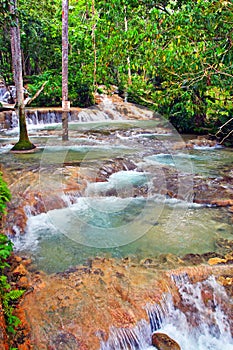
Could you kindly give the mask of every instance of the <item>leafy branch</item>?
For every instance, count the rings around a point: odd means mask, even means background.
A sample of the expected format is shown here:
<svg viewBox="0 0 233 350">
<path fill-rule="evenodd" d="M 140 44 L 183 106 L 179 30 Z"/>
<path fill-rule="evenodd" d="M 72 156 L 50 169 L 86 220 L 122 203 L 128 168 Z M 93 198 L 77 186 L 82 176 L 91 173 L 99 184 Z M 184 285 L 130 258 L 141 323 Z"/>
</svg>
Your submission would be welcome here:
<svg viewBox="0 0 233 350">
<path fill-rule="evenodd" d="M 16 333 L 16 328 L 21 322 L 19 318 L 14 315 L 15 306 L 19 299 L 24 293 L 24 290 L 14 289 L 12 287 L 8 281 L 8 278 L 6 274 L 6 269 L 10 267 L 8 260 L 13 252 L 13 244 L 7 236 L 0 232 L 0 301 L 2 305 L 8 333 Z M 2 221 L 2 215 L 5 214 L 6 202 L 10 200 L 11 195 L 9 190 L 5 182 L 2 178 L 2 174 L 0 172 L 0 221 Z"/>
</svg>

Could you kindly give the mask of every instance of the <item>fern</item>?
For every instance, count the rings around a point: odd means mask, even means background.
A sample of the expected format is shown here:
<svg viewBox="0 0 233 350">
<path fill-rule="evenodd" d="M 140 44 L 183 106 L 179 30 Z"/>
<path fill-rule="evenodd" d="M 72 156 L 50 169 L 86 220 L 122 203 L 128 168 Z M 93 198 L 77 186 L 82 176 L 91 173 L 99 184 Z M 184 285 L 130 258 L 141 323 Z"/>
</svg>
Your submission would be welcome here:
<svg viewBox="0 0 233 350">
<path fill-rule="evenodd" d="M 17 290 L 12 290 L 9 292 L 5 294 L 5 299 L 7 299 L 9 301 L 14 301 L 18 299 L 24 294 L 25 290 L 21 290 L 15 289 Z"/>
<path fill-rule="evenodd" d="M 0 232 L 0 299 L 2 303 L 8 333 L 16 334 L 16 328 L 21 322 L 19 318 L 13 314 L 15 308 L 15 304 L 24 293 L 24 290 L 12 289 L 12 287 L 8 281 L 7 277 L 4 273 L 5 268 L 10 266 L 7 261 L 11 254 L 13 250 L 13 244 L 9 238 L 5 235 Z M 2 174 L 0 171 L 0 223 L 1 225 L 2 215 L 6 213 L 6 203 L 10 200 L 11 196 L 10 192 L 6 184 L 2 178 Z M 11 350 L 16 350 L 16 348 L 11 348 Z"/>
<path fill-rule="evenodd" d="M 9 267 L 9 265 L 6 261 L 6 259 L 10 257 L 12 250 L 13 252 L 13 244 L 4 234 L 0 233 L 0 270 L 2 270 L 6 267 Z"/>
<path fill-rule="evenodd" d="M 3 179 L 2 178 L 2 174 L 0 171 L 0 219 L 3 213 L 4 214 L 5 214 L 6 202 L 8 202 L 10 200 L 11 196 L 10 191 L 7 186 L 7 185 Z"/>
<path fill-rule="evenodd" d="M 9 283 L 7 281 L 7 277 L 4 275 L 0 275 L 0 291 L 2 295 L 4 291 L 10 289 L 11 287 Z"/>
<path fill-rule="evenodd" d="M 2 301 L 5 318 L 6 318 L 7 330 L 10 333 L 15 333 L 15 328 L 19 325 L 21 321 L 20 320 L 17 316 L 13 315 L 14 310 L 14 306 L 13 305 L 16 300 L 17 302 L 19 298 L 23 295 L 25 291 L 16 289 L 17 290 L 11 290 L 7 292 L 2 293 Z"/>
</svg>

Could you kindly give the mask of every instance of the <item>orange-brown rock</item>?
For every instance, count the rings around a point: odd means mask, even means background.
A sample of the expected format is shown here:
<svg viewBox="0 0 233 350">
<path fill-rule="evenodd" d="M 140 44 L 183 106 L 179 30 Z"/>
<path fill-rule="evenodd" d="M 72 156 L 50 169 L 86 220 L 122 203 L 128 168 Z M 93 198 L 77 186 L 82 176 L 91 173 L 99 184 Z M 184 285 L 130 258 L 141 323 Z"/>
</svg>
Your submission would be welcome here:
<svg viewBox="0 0 233 350">
<path fill-rule="evenodd" d="M 198 137 L 197 139 L 193 139 L 186 142 L 176 142 L 174 146 L 174 149 L 182 149 L 186 148 L 189 149 L 193 149 L 195 145 L 196 146 L 202 147 L 200 146 L 211 147 L 216 146 L 217 142 L 212 140 L 210 140 L 205 137 Z"/>
<path fill-rule="evenodd" d="M 233 263 L 233 251 L 232 251 L 228 253 L 227 253 L 224 258 L 214 257 L 209 259 L 208 261 L 209 265 L 223 264 L 226 263 Z M 226 241 L 229 242 L 229 245 L 226 245 L 225 248 L 229 250 L 228 251 L 232 250 L 232 241 Z"/>
<path fill-rule="evenodd" d="M 218 280 L 221 285 L 226 286 L 232 286 L 233 284 L 233 277 L 229 277 L 228 275 L 228 277 L 220 276 Z"/>
<path fill-rule="evenodd" d="M 2 307 L 1 300 L 0 301 L 0 349 L 3 350 L 8 350 L 9 348 L 8 342 L 8 338 L 6 332 L 6 327 L 5 322 L 4 315 Z"/>
<path fill-rule="evenodd" d="M 201 296 L 204 304 L 207 306 L 213 301 L 213 292 L 207 289 L 203 289 L 205 290 L 201 290 Z"/>
<path fill-rule="evenodd" d="M 18 286 L 22 288 L 27 288 L 29 284 L 29 281 L 27 277 L 26 276 L 22 276 L 22 278 L 21 276 L 17 282 Z"/>
<path fill-rule="evenodd" d="M 32 263 L 32 259 L 28 258 L 24 259 L 23 260 L 23 264 L 26 268 L 28 266 Z"/>
<path fill-rule="evenodd" d="M 216 257 L 209 259 L 208 262 L 209 265 L 214 265 L 224 263 L 228 260 L 224 259 L 223 259 Z"/>
<path fill-rule="evenodd" d="M 21 263 L 22 261 L 22 257 L 14 255 L 16 256 L 14 258 L 17 263 Z"/>
<path fill-rule="evenodd" d="M 167 335 L 168 334 L 160 333 L 153 333 L 152 338 L 152 345 L 156 347 L 159 350 L 181 350 L 181 349 L 178 343 Z"/>
<path fill-rule="evenodd" d="M 13 235 L 19 233 L 23 234 L 25 231 L 27 223 L 28 215 L 36 215 L 51 210 L 65 207 L 67 204 L 62 198 L 63 194 L 77 195 L 81 188 L 85 188 L 86 182 L 80 174 L 80 176 L 71 167 L 66 167 L 68 168 L 64 182 L 65 183 L 57 183 L 56 177 L 53 183 L 52 179 L 50 184 L 49 176 L 43 175 L 46 180 L 43 184 L 38 172 L 29 171 L 31 172 L 26 171 L 23 175 L 16 172 L 5 172 L 5 176 L 12 185 L 9 186 L 12 194 L 12 199 L 7 208 L 8 213 L 4 223 L 7 232 Z M 76 181 L 77 176 L 79 181 L 82 184 L 77 184 Z"/>
<path fill-rule="evenodd" d="M 24 265 L 22 264 L 20 264 L 14 269 L 13 274 L 15 275 L 24 276 L 28 274 L 28 273 Z"/>
<path fill-rule="evenodd" d="M 231 199 L 218 199 L 216 200 L 212 200 L 211 204 L 221 207 L 223 207 L 232 206 L 233 204 L 233 200 Z"/>
<path fill-rule="evenodd" d="M 97 258 L 91 261 L 90 267 L 80 266 L 65 272 L 48 276 L 42 272 L 32 274 L 30 282 L 34 288 L 33 292 L 26 294 L 21 303 L 30 328 L 32 346 L 36 349 L 60 349 L 58 345 L 60 340 L 64 349 L 98 350 L 100 346 L 100 341 L 98 334 L 102 334 L 105 341 L 107 340 L 110 326 L 130 328 L 134 327 L 139 320 L 148 318 L 144 308 L 147 303 L 152 304 L 159 302 L 163 293 L 168 290 L 173 293 L 175 305 L 180 305 L 180 297 L 176 286 L 171 281 L 170 275 L 181 274 L 185 271 L 194 283 L 206 279 L 210 273 L 218 276 L 227 270 L 229 276 L 232 272 L 232 266 L 221 266 L 184 267 L 167 271 L 160 270 L 156 267 L 147 268 L 134 264 L 129 259 L 119 260 Z M 211 298 L 208 293 L 203 296 L 208 304 Z"/>
<path fill-rule="evenodd" d="M 25 318 L 25 314 L 20 302 L 20 304 L 17 307 L 14 313 L 20 320 L 20 324 L 17 326 L 15 335 L 14 336 L 12 340 L 11 338 L 11 347 L 15 347 L 19 350 L 32 350 L 33 348 L 31 344 L 31 335 L 29 325 L 27 319 Z"/>
</svg>

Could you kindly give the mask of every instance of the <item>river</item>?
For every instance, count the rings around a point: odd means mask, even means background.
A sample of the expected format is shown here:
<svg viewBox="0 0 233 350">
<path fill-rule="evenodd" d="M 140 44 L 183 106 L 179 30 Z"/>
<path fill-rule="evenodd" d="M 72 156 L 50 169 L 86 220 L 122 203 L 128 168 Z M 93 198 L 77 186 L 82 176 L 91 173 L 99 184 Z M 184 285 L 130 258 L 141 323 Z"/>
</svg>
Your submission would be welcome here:
<svg viewBox="0 0 233 350">
<path fill-rule="evenodd" d="M 166 120 L 140 107 L 129 105 L 130 117 L 135 112 L 135 119 L 128 119 L 113 106 L 108 104 L 108 113 L 98 114 L 99 120 L 93 120 L 92 113 L 89 121 L 87 111 L 76 121 L 70 121 L 69 141 L 65 143 L 61 141 L 61 123 L 51 123 L 51 117 L 42 122 L 35 118 L 29 125 L 30 140 L 37 145 L 37 153 L 15 154 L 8 152 L 17 138 L 17 127 L 1 131 L 0 159 L 5 171 L 8 175 L 13 196 L 13 205 L 9 210 L 8 231 L 14 242 L 16 253 L 32 258 L 31 271 L 41 271 L 49 276 L 65 273 L 79 266 L 85 266 L 96 259 L 112 259 L 117 266 L 128 259 L 132 265 L 161 270 L 167 270 L 195 263 L 194 258 L 200 263 L 206 263 L 209 258 L 226 254 L 228 243 L 232 241 L 232 217 L 227 208 L 214 203 L 215 199 L 222 200 L 232 199 L 233 193 L 231 184 L 233 152 L 217 145 L 200 141 L 192 144 L 189 136 L 181 137 Z M 182 309 L 179 315 L 173 316 L 177 313 L 171 301 L 168 308 L 169 317 L 160 325 L 162 330 L 178 341 L 183 349 L 221 349 L 222 339 L 226 339 L 225 349 L 233 349 L 233 343 L 229 332 L 227 337 L 219 325 L 215 336 L 210 331 L 211 327 L 205 329 L 204 335 L 200 328 L 188 341 L 189 326 L 182 323 L 182 330 L 175 328 L 186 316 Z M 117 343 L 113 346 L 114 335 L 110 336 L 109 343 L 103 342 L 101 349 L 127 349 Z M 129 349 L 147 348 L 150 344 L 147 335 L 141 345 L 127 345 Z M 17 221 L 13 218 L 20 209 L 21 218 Z M 75 345 L 70 345 L 66 348 L 76 349 Z M 203 325 L 204 317 L 199 323 Z M 111 108 L 111 118 L 108 117 Z"/>
</svg>

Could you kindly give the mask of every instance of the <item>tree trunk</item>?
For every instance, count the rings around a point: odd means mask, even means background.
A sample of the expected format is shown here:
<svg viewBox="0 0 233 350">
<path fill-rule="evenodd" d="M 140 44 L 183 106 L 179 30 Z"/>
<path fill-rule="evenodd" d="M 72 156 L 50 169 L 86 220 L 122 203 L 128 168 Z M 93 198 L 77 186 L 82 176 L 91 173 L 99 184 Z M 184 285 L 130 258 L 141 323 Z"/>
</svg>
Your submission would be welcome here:
<svg viewBox="0 0 233 350">
<path fill-rule="evenodd" d="M 127 59 L 128 74 L 128 78 L 127 85 L 125 95 L 125 101 L 126 103 L 128 98 L 128 94 L 127 90 L 128 88 L 132 83 L 132 79 L 131 68 L 131 64 L 130 57 L 128 54 Z M 124 11 L 125 15 L 124 19 L 125 29 L 126 34 L 128 32 L 128 28 L 127 11 L 126 6 L 124 6 Z"/>
<path fill-rule="evenodd" d="M 62 0 L 62 110 L 63 108 L 62 115 L 62 140 L 64 141 L 68 140 L 68 112 L 70 108 L 69 102 L 68 99 L 68 19 L 69 1 L 67 0 Z"/>
<path fill-rule="evenodd" d="M 92 40 L 94 56 L 94 61 L 93 74 L 93 78 L 94 96 L 94 101 L 95 103 L 95 99 L 97 88 L 97 81 L 96 77 L 97 69 L 97 56 L 96 41 L 96 37 L 95 32 L 96 26 L 95 9 L 95 0 L 92 0 L 92 18 L 93 22 L 92 27 Z"/>
<path fill-rule="evenodd" d="M 24 99 L 23 83 L 22 70 L 22 63 L 20 43 L 20 33 L 18 20 L 17 13 L 17 9 L 16 0 L 12 0 L 10 3 L 10 11 L 13 17 L 12 20 L 14 19 L 14 23 L 11 27 L 11 46 L 12 60 L 14 80 L 16 89 L 16 96 L 18 109 L 19 123 L 19 140 L 12 149 L 13 151 L 17 150 L 18 151 L 30 150 L 36 147 L 30 142 L 27 131 L 25 112 Z"/>
</svg>

